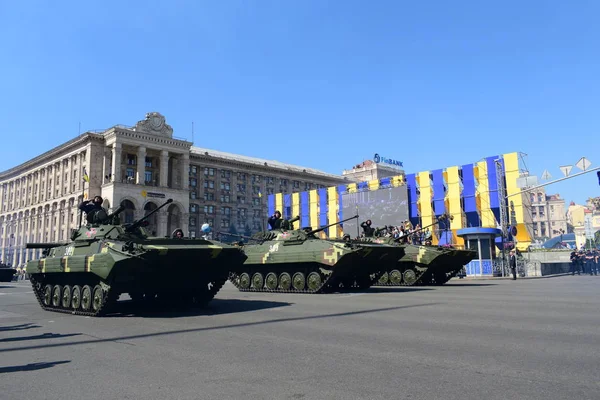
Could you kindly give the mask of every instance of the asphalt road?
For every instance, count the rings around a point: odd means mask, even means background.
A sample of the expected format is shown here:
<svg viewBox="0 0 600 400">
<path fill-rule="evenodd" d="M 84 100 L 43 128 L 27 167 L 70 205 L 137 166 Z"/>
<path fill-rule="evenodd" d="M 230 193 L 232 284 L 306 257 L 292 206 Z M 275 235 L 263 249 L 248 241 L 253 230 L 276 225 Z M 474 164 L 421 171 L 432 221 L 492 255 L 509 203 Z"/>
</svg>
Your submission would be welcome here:
<svg viewBox="0 0 600 400">
<path fill-rule="evenodd" d="M 358 294 L 313 295 L 256 294 L 240 293 L 228 283 L 206 310 L 194 313 L 150 312 L 133 308 L 131 302 L 122 302 L 123 314 L 102 318 L 91 318 L 41 311 L 27 282 L 0 284 L 0 399 L 47 399 L 70 398 L 101 399 L 412 399 L 476 400 L 511 399 L 577 400 L 600 399 L 600 277 L 568 276 L 557 278 L 489 281 L 452 280 L 447 286 L 430 288 L 375 288 Z"/>
</svg>

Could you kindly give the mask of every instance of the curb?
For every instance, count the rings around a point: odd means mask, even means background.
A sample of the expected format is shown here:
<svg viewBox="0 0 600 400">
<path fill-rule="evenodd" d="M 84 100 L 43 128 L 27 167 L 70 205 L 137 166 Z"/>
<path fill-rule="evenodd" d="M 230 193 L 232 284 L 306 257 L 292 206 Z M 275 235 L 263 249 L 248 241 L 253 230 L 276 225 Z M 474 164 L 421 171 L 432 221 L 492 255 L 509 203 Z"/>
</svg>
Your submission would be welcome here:
<svg viewBox="0 0 600 400">
<path fill-rule="evenodd" d="M 457 281 L 462 280 L 468 281 L 475 280 L 512 280 L 512 276 L 501 277 L 479 276 L 472 277 L 465 277 L 461 279 L 455 279 L 458 277 L 452 278 Z M 523 279 L 543 279 L 559 277 L 570 275 L 572 273 L 563 273 L 559 274 L 554 274 L 542 276 L 528 276 L 522 277 L 518 276 L 516 280 Z"/>
</svg>

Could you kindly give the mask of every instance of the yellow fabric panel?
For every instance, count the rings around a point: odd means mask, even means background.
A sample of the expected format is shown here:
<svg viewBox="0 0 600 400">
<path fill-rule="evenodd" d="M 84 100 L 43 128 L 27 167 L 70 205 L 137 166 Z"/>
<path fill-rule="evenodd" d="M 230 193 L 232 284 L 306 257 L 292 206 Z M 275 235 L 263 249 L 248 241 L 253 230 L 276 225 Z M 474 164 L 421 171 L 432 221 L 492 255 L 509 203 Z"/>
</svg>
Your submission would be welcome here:
<svg viewBox="0 0 600 400">
<path fill-rule="evenodd" d="M 284 214 L 283 205 L 283 194 L 281 193 L 276 193 L 275 196 L 275 207 L 276 211 L 280 211 L 282 214 L 282 218 Z"/>
<path fill-rule="evenodd" d="M 347 185 L 347 189 L 348 193 L 353 193 L 357 192 L 357 184 L 355 183 L 351 183 Z"/>
<path fill-rule="evenodd" d="M 406 183 L 403 176 L 402 175 L 398 175 L 391 178 L 391 182 L 393 187 L 398 187 L 403 185 Z"/>
<path fill-rule="evenodd" d="M 291 208 L 292 218 L 298 216 L 300 216 L 300 194 L 301 193 L 297 192 L 296 193 L 292 193 L 291 199 L 292 205 L 291 203 Z M 298 221 L 298 225 L 294 226 L 298 226 L 302 223 Z"/>
<path fill-rule="evenodd" d="M 491 209 L 487 161 L 482 161 L 477 163 L 477 173 L 476 177 L 478 180 L 478 185 L 476 194 L 478 207 L 481 220 L 481 226 L 488 228 L 495 228 L 499 225 Z"/>
<path fill-rule="evenodd" d="M 509 216 L 509 224 L 511 211 L 510 202 L 512 202 L 514 206 L 515 215 L 517 223 L 517 247 L 521 250 L 526 250 L 531 243 L 532 232 L 529 232 L 530 222 L 525 220 L 525 211 L 523 206 L 525 201 L 524 196 L 528 196 L 528 193 L 520 194 L 515 194 L 521 192 L 521 189 L 517 185 L 517 180 L 520 174 L 519 165 L 519 154 L 515 152 L 502 155 L 503 156 L 506 180 L 506 192 L 509 202 L 508 212 Z"/>
<path fill-rule="evenodd" d="M 339 201 L 338 196 L 337 187 L 328 187 L 328 208 L 327 212 L 328 216 L 328 224 L 332 224 L 339 221 L 338 211 L 339 205 Z M 329 237 L 333 238 L 337 238 L 342 236 L 342 231 L 341 226 L 337 225 L 329 228 Z"/>
<path fill-rule="evenodd" d="M 433 192 L 429 175 L 430 175 L 429 171 L 418 172 L 420 196 L 419 194 L 418 204 L 420 209 L 421 219 L 421 226 L 424 227 L 430 226 L 430 230 L 432 233 L 432 244 L 436 245 L 438 243 L 438 239 L 434 232 L 436 226 L 431 226 L 435 220 L 432 204 Z"/>
<path fill-rule="evenodd" d="M 318 219 L 319 211 L 319 198 L 318 191 L 315 189 L 309 191 L 309 214 L 310 218 L 309 219 L 311 227 L 315 229 L 319 228 L 319 217 Z"/>
<path fill-rule="evenodd" d="M 378 190 L 380 186 L 380 183 L 379 179 L 372 179 L 374 180 L 370 180 L 368 183 L 369 190 Z"/>
<path fill-rule="evenodd" d="M 461 193 L 459 169 L 458 165 L 449 168 L 444 172 L 448 188 L 446 198 L 448 211 L 453 218 L 451 225 L 453 232 L 454 243 L 458 245 L 464 245 L 464 240 L 456 235 L 456 231 L 463 228 L 463 211 L 461 205 Z"/>
</svg>

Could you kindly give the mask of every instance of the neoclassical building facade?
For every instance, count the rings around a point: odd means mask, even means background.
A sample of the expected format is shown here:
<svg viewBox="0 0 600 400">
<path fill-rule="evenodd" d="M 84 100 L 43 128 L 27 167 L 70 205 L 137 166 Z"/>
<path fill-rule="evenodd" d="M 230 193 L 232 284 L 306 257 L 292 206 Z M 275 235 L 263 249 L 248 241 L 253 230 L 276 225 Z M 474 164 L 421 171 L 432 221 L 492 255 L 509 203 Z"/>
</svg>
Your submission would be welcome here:
<svg viewBox="0 0 600 400">
<path fill-rule="evenodd" d="M 78 206 L 81 201 L 100 194 L 104 200 L 103 206 L 110 211 L 123 203 L 126 207 L 121 221 L 130 222 L 147 214 L 171 198 L 173 202 L 156 213 L 149 220 L 149 228 L 156 236 L 166 236 L 179 227 L 191 237 L 197 236 L 202 223 L 209 223 L 215 231 L 248 234 L 264 229 L 267 216 L 266 198 L 269 194 L 298 192 L 346 183 L 348 178 L 311 169 L 268 160 L 194 147 L 191 142 L 174 137 L 172 129 L 161 114 L 153 112 L 133 126 L 116 125 L 102 132 L 87 132 L 20 165 L 0 173 L 0 260 L 18 266 L 38 255 L 39 251 L 24 249 L 27 242 L 67 242 L 71 231 L 79 226 L 80 214 Z"/>
</svg>

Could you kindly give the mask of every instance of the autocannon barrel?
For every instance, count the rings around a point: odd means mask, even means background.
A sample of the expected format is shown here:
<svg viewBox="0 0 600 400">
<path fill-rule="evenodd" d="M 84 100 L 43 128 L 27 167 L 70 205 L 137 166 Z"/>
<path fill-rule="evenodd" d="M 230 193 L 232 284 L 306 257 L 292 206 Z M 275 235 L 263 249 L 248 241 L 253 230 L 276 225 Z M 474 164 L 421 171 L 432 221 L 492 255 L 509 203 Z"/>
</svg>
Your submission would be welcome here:
<svg viewBox="0 0 600 400">
<path fill-rule="evenodd" d="M 27 243 L 25 247 L 28 249 L 43 249 L 59 247 L 68 245 L 68 243 Z"/>
</svg>

